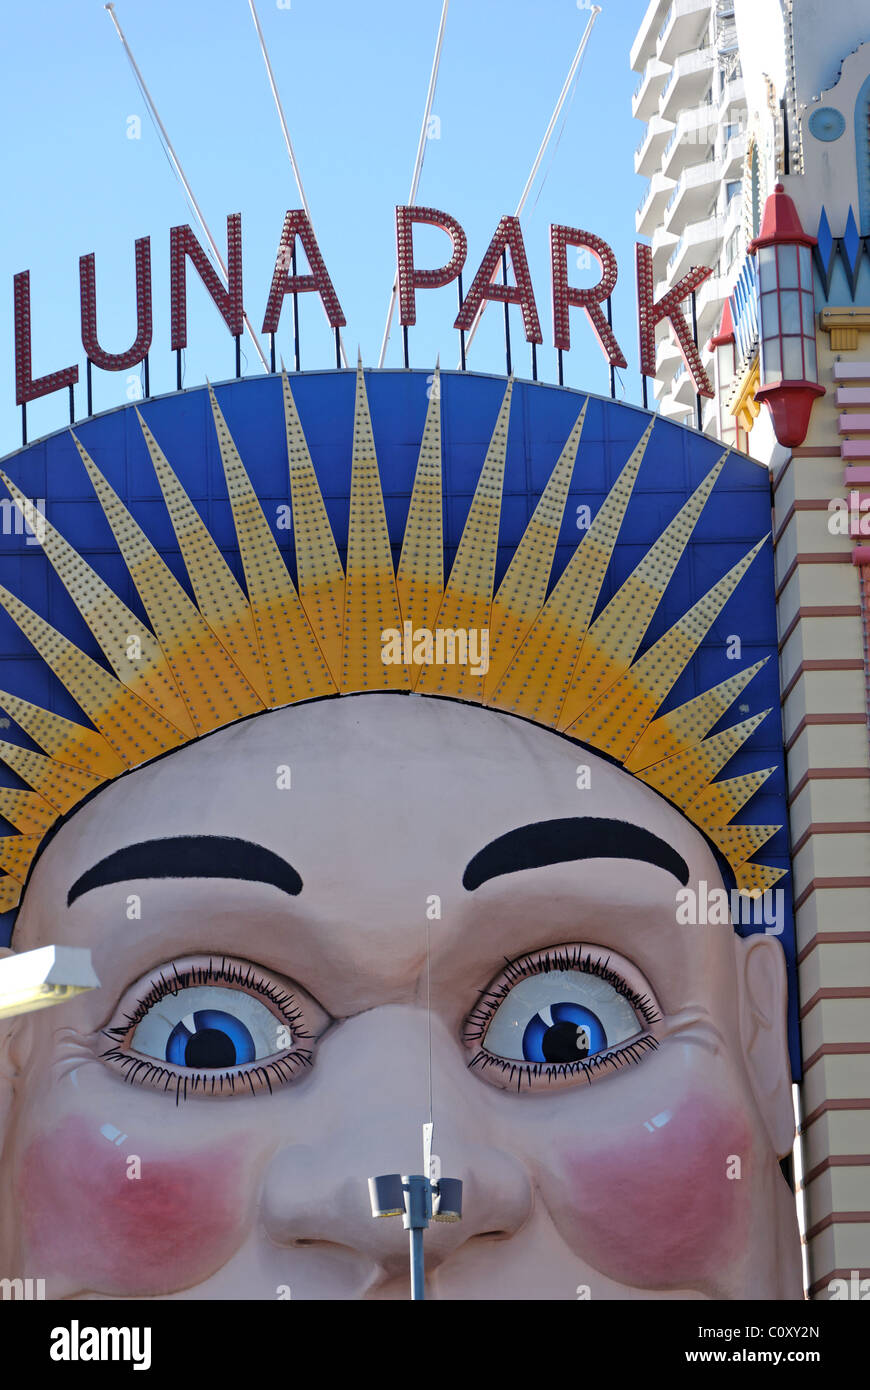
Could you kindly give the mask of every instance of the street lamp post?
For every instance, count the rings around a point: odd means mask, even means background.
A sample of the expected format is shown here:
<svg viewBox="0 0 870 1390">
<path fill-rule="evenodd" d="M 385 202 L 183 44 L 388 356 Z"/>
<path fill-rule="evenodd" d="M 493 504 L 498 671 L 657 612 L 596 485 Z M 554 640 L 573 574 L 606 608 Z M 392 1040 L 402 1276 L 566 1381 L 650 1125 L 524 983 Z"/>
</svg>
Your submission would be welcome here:
<svg viewBox="0 0 870 1390">
<path fill-rule="evenodd" d="M 411 1291 L 411 1300 L 419 1301 L 425 1300 L 425 1280 L 423 1234 L 431 1220 L 446 1222 L 460 1221 L 462 1213 L 462 1181 L 455 1179 L 430 1176 L 433 1161 L 430 1157 L 432 1130 L 430 1124 L 424 1127 L 424 1164 L 428 1173 L 407 1175 L 389 1174 L 368 1179 L 372 1218 L 402 1215 L 404 1229 L 409 1231 Z"/>
</svg>

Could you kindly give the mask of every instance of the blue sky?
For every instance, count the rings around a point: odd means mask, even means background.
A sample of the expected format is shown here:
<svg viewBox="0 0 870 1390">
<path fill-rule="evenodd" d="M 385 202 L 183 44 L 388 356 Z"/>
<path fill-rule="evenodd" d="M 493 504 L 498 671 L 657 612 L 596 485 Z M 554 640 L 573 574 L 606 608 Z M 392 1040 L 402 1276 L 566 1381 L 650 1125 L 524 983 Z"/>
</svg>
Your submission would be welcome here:
<svg viewBox="0 0 870 1390">
<path fill-rule="evenodd" d="M 31 0 L 4 12 L 4 64 L 0 95 L 5 213 L 0 231 L 0 455 L 20 446 L 20 412 L 14 398 L 13 274 L 31 270 L 34 375 L 77 363 L 76 417 L 85 414 L 84 355 L 80 340 L 78 256 L 95 252 L 99 338 L 106 351 L 123 351 L 135 337 L 134 240 L 150 234 L 154 307 L 151 388 L 154 395 L 175 389 L 175 359 L 169 344 L 169 227 L 194 220 L 164 154 L 102 0 Z M 258 8 L 325 261 L 346 314 L 345 344 L 352 361 L 359 343 L 366 366 L 376 366 L 395 266 L 394 205 L 407 199 L 442 0 L 258 0 Z M 116 12 L 216 240 L 225 247 L 227 213 L 242 213 L 246 310 L 260 330 L 285 209 L 300 206 L 246 0 L 117 0 Z M 467 288 L 502 214 L 513 212 L 589 14 L 572 0 L 451 0 L 435 105 L 441 136 L 428 142 L 418 200 L 457 216 L 468 234 Z M 523 216 L 523 229 L 544 337 L 538 365 L 542 379 L 555 381 L 549 266 L 549 222 L 558 221 L 592 230 L 612 244 L 621 277 L 614 296 L 615 330 L 629 362 L 617 394 L 640 401 L 633 258 L 634 212 L 645 183 L 634 174 L 632 154 L 643 129 L 630 115 L 635 82 L 627 54 L 647 0 L 603 0 L 575 93 L 556 132 Z M 185 386 L 234 374 L 233 342 L 193 271 L 189 275 Z M 457 366 L 456 285 L 418 294 L 418 324 L 411 332 L 411 366 Z M 565 384 L 603 394 L 609 389 L 606 363 L 581 312 L 574 310 Z M 303 369 L 333 365 L 331 337 L 315 295 L 300 298 Z M 474 370 L 504 372 L 503 313 L 490 304 L 468 362 Z M 60 429 L 69 419 L 66 391 L 28 406 L 29 439 Z M 128 375 L 94 371 L 94 410 L 107 410 L 127 400 Z M 442 264 L 447 238 L 426 229 L 415 237 L 419 264 Z M 515 372 L 531 375 L 518 308 L 511 311 Z M 282 316 L 278 349 L 292 366 L 292 319 L 289 299 Z M 401 332 L 394 328 L 386 365 L 401 366 Z M 263 370 L 247 338 L 243 371 Z M 568 254 L 575 283 L 592 283 L 597 275 L 577 268 Z M 141 139 L 129 139 L 130 116 L 141 116 Z"/>
</svg>

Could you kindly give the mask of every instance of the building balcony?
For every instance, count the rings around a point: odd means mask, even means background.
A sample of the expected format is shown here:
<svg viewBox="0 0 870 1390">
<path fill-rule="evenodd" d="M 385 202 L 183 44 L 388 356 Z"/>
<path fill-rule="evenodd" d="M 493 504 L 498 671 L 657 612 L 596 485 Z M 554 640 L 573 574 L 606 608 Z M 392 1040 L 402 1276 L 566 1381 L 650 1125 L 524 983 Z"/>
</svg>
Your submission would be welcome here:
<svg viewBox="0 0 870 1390">
<path fill-rule="evenodd" d="M 745 126 L 748 119 L 748 110 L 746 102 L 746 90 L 743 76 L 734 79 L 726 84 L 719 103 L 720 118 L 734 120 L 742 117 L 741 123 Z"/>
<path fill-rule="evenodd" d="M 661 158 L 661 171 L 676 182 L 685 168 L 704 162 L 708 157 L 715 140 L 718 123 L 716 109 L 711 102 L 681 113 L 675 125 L 671 125 L 671 134 L 664 143 Z M 670 124 L 659 117 L 664 127 Z"/>
<path fill-rule="evenodd" d="M 688 408 L 669 392 L 662 397 L 659 412 L 662 418 L 669 419 L 676 423 L 685 424 L 692 423 L 694 400 Z"/>
<path fill-rule="evenodd" d="M 664 62 L 673 63 L 678 55 L 697 49 L 709 28 L 711 13 L 710 0 L 674 0 L 664 19 L 656 43 L 656 55 Z"/>
<path fill-rule="evenodd" d="M 667 382 L 662 378 L 657 376 L 652 381 L 652 393 L 656 401 L 661 404 L 664 400 L 670 398 L 670 378 Z"/>
<path fill-rule="evenodd" d="M 656 377 L 669 384 L 682 361 L 682 355 L 670 332 L 657 343 L 656 356 Z"/>
<path fill-rule="evenodd" d="M 671 73 L 670 67 L 653 56 L 648 61 L 632 99 L 632 113 L 635 118 L 646 121 L 658 111 L 659 99 L 663 88 Z"/>
<path fill-rule="evenodd" d="M 743 227 L 744 219 L 744 202 L 741 185 L 740 191 L 736 191 L 728 202 L 724 210 L 724 217 L 721 221 L 721 234 L 723 248 L 734 232 Z M 726 271 L 729 267 L 723 267 Z"/>
<path fill-rule="evenodd" d="M 702 163 L 685 169 L 674 189 L 664 211 L 664 224 L 673 234 L 681 235 L 688 224 L 706 216 L 717 195 L 722 178 L 722 162 L 712 157 Z"/>
<path fill-rule="evenodd" d="M 674 183 L 659 172 L 653 175 L 636 214 L 636 229 L 639 234 L 651 237 L 656 228 L 661 222 L 665 207 L 673 191 Z"/>
<path fill-rule="evenodd" d="M 667 272 L 669 281 L 673 285 L 686 274 L 692 266 L 702 266 L 717 262 L 721 244 L 721 231 L 718 220 L 714 215 L 703 222 L 690 225 L 680 238 L 669 259 Z"/>
<path fill-rule="evenodd" d="M 714 274 L 703 283 L 696 293 L 696 307 L 698 326 L 698 337 L 699 345 L 703 349 L 709 340 L 717 331 L 721 321 L 723 305 L 730 289 L 730 280 L 728 276 Z"/>
<path fill-rule="evenodd" d="M 634 71 L 641 72 L 650 57 L 655 55 L 656 43 L 661 26 L 661 22 L 668 8 L 668 0 L 651 0 L 640 24 L 630 51 L 630 66 Z"/>
<path fill-rule="evenodd" d="M 693 378 L 682 360 L 674 375 L 671 385 L 671 395 L 675 405 L 683 409 L 687 407 L 692 411 L 696 403 L 697 389 Z"/>
<path fill-rule="evenodd" d="M 698 51 L 681 54 L 676 60 L 669 78 L 662 89 L 659 104 L 659 114 L 665 119 L 675 121 L 682 110 L 696 106 L 701 100 L 710 87 L 717 59 L 716 48 L 709 47 Z"/>
<path fill-rule="evenodd" d="M 654 115 L 650 120 L 634 156 L 635 172 L 649 178 L 658 169 L 663 151 L 674 133 L 674 127 L 672 123 L 664 121 L 660 116 Z"/>
<path fill-rule="evenodd" d="M 742 176 L 743 168 L 747 146 L 747 136 L 745 130 L 738 135 L 734 136 L 725 143 L 722 155 L 722 180 L 733 180 Z"/>
<path fill-rule="evenodd" d="M 678 237 L 663 226 L 658 224 L 653 234 L 651 244 L 654 282 L 658 279 L 667 277 L 669 260 L 678 243 Z"/>
</svg>

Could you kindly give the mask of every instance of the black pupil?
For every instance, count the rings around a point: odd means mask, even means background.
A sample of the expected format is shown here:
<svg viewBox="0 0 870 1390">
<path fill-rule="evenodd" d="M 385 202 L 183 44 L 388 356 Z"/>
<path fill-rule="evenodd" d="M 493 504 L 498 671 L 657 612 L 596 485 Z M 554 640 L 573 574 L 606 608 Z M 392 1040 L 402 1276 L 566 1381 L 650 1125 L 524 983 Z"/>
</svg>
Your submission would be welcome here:
<svg viewBox="0 0 870 1390">
<path fill-rule="evenodd" d="M 221 1030 L 205 1028 L 193 1034 L 187 1043 L 185 1051 L 185 1061 L 188 1066 L 199 1068 L 209 1068 L 236 1065 L 236 1048 L 229 1036 Z"/>
<path fill-rule="evenodd" d="M 569 1021 L 563 1021 L 554 1024 L 548 1028 L 542 1040 L 541 1045 L 545 1060 L 549 1062 L 569 1062 L 584 1058 L 588 1055 L 588 1034 L 576 1023 Z M 582 1046 L 578 1047 L 578 1035 L 583 1032 Z"/>
</svg>

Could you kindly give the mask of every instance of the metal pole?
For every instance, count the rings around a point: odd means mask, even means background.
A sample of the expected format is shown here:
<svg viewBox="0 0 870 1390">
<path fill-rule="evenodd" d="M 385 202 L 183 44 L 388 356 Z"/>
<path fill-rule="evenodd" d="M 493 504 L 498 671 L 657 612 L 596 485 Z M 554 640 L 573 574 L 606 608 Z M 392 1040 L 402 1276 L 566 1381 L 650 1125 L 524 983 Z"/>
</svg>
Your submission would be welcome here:
<svg viewBox="0 0 870 1390">
<path fill-rule="evenodd" d="M 285 144 L 304 211 L 313 230 L 313 221 L 301 178 L 282 105 L 275 81 L 268 52 L 253 0 L 249 0 L 249 5 L 259 41 Z M 338 328 L 336 328 L 341 357 L 340 365 L 349 366 Z M 324 311 L 328 313 L 324 304 Z"/>
<path fill-rule="evenodd" d="M 509 310 L 509 305 L 506 299 L 504 306 L 505 336 L 506 358 L 506 367 L 508 377 L 512 374 L 511 348 L 510 335 Z M 503 284 L 507 287 L 508 281 L 507 253 L 506 248 L 502 254 L 503 278 Z"/>
<path fill-rule="evenodd" d="M 176 389 L 180 391 L 182 388 L 182 375 L 181 348 L 176 349 L 176 379 L 177 387 Z"/>
<path fill-rule="evenodd" d="M 335 338 L 336 364 L 336 369 L 340 369 L 342 364 L 343 349 L 340 337 L 339 328 L 336 326 L 334 330 Z"/>
<path fill-rule="evenodd" d="M 612 399 L 615 399 L 615 369 L 612 363 L 610 365 L 610 394 Z M 607 318 L 608 324 L 612 329 L 612 297 L 608 295 L 607 302 Z"/>
<path fill-rule="evenodd" d="M 237 380 L 241 375 L 241 358 L 240 339 L 241 335 L 235 335 L 235 372 Z"/>
<path fill-rule="evenodd" d="M 446 22 L 449 0 L 443 0 L 442 10 L 423 118 L 409 196 L 407 206 L 414 206 L 425 153 L 428 133 L 428 127 L 440 63 L 440 59 Z M 394 278 L 384 333 L 378 363 L 378 369 L 383 366 L 391 329 L 391 325 L 398 291 L 398 271 Z"/>
<path fill-rule="evenodd" d="M 70 382 L 69 389 L 69 418 L 70 424 L 74 424 L 75 420 L 74 386 Z"/>
<path fill-rule="evenodd" d="M 192 191 L 161 119 L 115 14 L 113 3 L 106 3 L 105 8 L 109 14 L 124 48 L 143 96 L 164 140 L 169 158 L 181 183 L 193 211 L 205 235 L 214 256 L 228 286 L 229 284 L 228 271 Z M 267 370 L 267 362 L 247 315 L 243 313 L 243 321 L 263 366 Z"/>
<path fill-rule="evenodd" d="M 465 331 L 460 329 L 460 366 L 463 373 L 466 369 L 466 354 Z M 463 281 L 462 272 L 460 271 L 458 277 L 458 292 L 459 308 L 461 312 L 463 301 Z"/>
<path fill-rule="evenodd" d="M 295 371 L 299 372 L 301 368 L 301 350 L 299 328 L 299 317 L 298 292 L 294 290 L 293 295 L 294 350 Z M 291 264 L 292 274 L 295 280 L 297 273 L 296 239 L 294 235 L 291 257 Z"/>
<path fill-rule="evenodd" d="M 89 357 L 86 361 L 86 379 L 87 401 L 87 413 L 89 417 L 93 414 L 92 387 L 92 365 Z"/>
<path fill-rule="evenodd" d="M 532 377 L 533 381 L 538 381 L 537 357 L 536 344 L 533 340 L 531 346 L 532 370 Z"/>
<path fill-rule="evenodd" d="M 601 11 L 601 6 L 594 4 L 591 8 L 590 17 L 565 81 L 519 201 L 514 216 L 520 217 L 561 111 L 581 62 L 594 23 Z M 475 334 L 485 305 L 484 299 L 468 334 L 466 347 L 470 349 Z"/>
<path fill-rule="evenodd" d="M 423 1242 L 423 1229 L 418 1227 L 412 1227 L 409 1233 L 410 1239 L 410 1259 L 411 1297 L 412 1301 L 425 1301 L 424 1253 Z"/>
<path fill-rule="evenodd" d="M 22 402 L 21 408 L 22 418 L 22 447 L 27 446 L 27 423 L 26 402 Z"/>
<path fill-rule="evenodd" d="M 276 358 L 275 335 L 273 332 L 270 336 L 270 361 L 271 371 L 274 375 L 276 371 Z"/>
<path fill-rule="evenodd" d="M 647 376 L 642 372 L 643 408 L 648 409 Z"/>
<path fill-rule="evenodd" d="M 696 297 L 696 293 L 693 289 L 691 296 L 693 339 L 697 350 L 698 342 L 698 331 Z M 696 391 L 696 412 L 697 428 L 699 432 L 702 430 L 702 404 L 700 391 Z"/>
<path fill-rule="evenodd" d="M 405 370 L 409 368 L 409 345 L 408 326 L 404 324 L 402 328 L 403 334 L 403 357 Z"/>
<path fill-rule="evenodd" d="M 558 350 L 558 383 L 561 387 L 564 385 L 563 364 L 563 351 L 560 347 Z"/>
<path fill-rule="evenodd" d="M 150 397 L 150 372 L 149 355 L 147 352 L 144 358 L 144 389 L 146 399 Z"/>
</svg>

